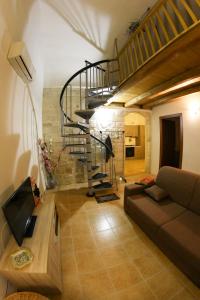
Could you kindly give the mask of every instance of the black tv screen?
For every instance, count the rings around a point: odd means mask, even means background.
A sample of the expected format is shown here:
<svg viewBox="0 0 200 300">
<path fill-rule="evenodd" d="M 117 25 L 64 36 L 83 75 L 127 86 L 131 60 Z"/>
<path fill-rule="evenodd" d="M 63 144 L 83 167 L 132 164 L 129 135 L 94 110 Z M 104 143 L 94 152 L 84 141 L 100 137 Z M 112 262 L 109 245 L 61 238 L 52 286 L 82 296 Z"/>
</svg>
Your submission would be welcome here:
<svg viewBox="0 0 200 300">
<path fill-rule="evenodd" d="M 19 246 L 21 246 L 26 232 L 31 220 L 32 213 L 35 206 L 34 200 L 31 183 L 30 177 L 28 177 L 18 188 L 13 194 L 6 202 L 3 206 L 2 208 L 7 221 L 11 231 L 15 239 Z"/>
</svg>

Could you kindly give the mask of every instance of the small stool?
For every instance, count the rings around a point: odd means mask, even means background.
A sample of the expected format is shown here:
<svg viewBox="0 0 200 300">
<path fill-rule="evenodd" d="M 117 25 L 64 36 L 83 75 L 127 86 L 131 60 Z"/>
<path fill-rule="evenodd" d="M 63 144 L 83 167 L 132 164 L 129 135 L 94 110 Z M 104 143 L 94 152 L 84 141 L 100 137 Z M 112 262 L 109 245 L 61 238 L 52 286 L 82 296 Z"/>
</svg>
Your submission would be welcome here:
<svg viewBox="0 0 200 300">
<path fill-rule="evenodd" d="M 31 292 L 18 292 L 13 294 L 12 294 L 5 298 L 4 300 L 48 300 L 50 299 L 39 294 Z"/>
</svg>

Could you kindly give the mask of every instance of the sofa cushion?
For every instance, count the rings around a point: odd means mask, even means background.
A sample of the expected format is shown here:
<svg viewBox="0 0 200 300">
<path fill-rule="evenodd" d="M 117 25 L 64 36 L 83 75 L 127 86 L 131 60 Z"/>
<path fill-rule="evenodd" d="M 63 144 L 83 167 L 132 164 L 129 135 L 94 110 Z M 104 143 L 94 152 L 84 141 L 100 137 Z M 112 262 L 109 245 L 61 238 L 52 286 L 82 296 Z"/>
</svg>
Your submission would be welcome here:
<svg viewBox="0 0 200 300">
<path fill-rule="evenodd" d="M 156 202 L 149 197 L 145 195 L 136 196 L 128 197 L 128 213 L 132 216 L 137 218 L 137 222 L 153 236 L 157 231 L 160 226 L 173 219 L 185 211 L 185 208 L 174 202 L 169 199 L 166 199 L 161 202 Z"/>
<path fill-rule="evenodd" d="M 174 255 L 178 255 L 182 257 L 182 260 L 186 262 L 194 268 L 198 269 L 200 273 L 200 216 L 188 210 L 187 210 L 175 219 L 168 223 L 163 225 L 159 230 L 158 235 L 159 242 L 165 247 L 169 247 L 174 251 Z"/>
<path fill-rule="evenodd" d="M 194 187 L 196 182 L 199 178 L 199 175 L 186 171 L 170 167 L 162 167 L 160 170 L 156 179 L 156 185 L 157 185 L 162 188 L 167 192 L 168 192 L 171 198 L 176 202 L 184 206 L 184 207 L 188 207 L 193 195 Z"/>
<path fill-rule="evenodd" d="M 199 178 L 196 183 L 195 186 L 193 196 L 189 206 L 189 209 L 196 213 L 200 215 L 200 178 Z"/>
<path fill-rule="evenodd" d="M 156 201 L 158 202 L 166 198 L 167 196 L 168 198 L 168 193 L 164 190 L 156 185 L 153 185 L 153 186 L 144 190 L 144 192 Z"/>
</svg>

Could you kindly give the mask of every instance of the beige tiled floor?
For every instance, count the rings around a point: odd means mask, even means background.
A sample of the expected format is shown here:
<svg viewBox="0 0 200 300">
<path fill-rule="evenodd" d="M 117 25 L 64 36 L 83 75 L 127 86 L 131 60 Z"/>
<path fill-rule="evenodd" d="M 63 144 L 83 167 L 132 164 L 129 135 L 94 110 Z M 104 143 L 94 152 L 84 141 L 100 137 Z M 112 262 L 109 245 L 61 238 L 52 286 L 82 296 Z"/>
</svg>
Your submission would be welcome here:
<svg viewBox="0 0 200 300">
<path fill-rule="evenodd" d="M 145 171 L 145 160 L 143 159 L 125 159 L 124 166 L 124 170 L 125 176 L 129 176 L 136 175 L 142 173 L 146 172 Z"/>
<path fill-rule="evenodd" d="M 61 221 L 63 291 L 62 295 L 50 296 L 48 297 L 53 300 L 157 300 L 189 300 L 200 299 L 200 290 L 196 287 L 174 266 L 127 215 L 123 212 L 123 185 L 121 185 L 119 193 L 122 199 L 103 204 L 97 204 L 94 198 L 87 198 L 85 189 L 56 193 L 56 202 Z"/>
</svg>

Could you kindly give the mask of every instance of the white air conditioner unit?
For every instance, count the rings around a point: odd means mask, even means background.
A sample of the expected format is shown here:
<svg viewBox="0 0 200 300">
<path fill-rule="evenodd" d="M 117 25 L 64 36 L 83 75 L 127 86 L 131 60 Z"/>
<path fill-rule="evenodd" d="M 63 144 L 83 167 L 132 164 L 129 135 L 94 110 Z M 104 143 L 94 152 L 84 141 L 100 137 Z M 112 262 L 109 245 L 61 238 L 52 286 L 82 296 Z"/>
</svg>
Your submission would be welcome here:
<svg viewBox="0 0 200 300">
<path fill-rule="evenodd" d="M 11 45 L 8 55 L 8 60 L 18 75 L 22 78 L 25 83 L 29 82 L 33 80 L 35 75 L 35 70 L 32 64 L 30 56 L 28 52 L 24 43 L 25 42 L 16 42 Z"/>
</svg>

